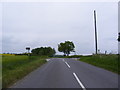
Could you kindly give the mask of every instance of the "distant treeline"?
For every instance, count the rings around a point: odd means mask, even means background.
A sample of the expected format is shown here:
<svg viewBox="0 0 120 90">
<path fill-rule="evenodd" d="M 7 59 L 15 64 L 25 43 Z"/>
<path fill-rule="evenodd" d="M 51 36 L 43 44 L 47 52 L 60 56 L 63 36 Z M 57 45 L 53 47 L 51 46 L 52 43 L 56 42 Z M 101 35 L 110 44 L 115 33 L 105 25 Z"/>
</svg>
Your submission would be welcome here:
<svg viewBox="0 0 120 90">
<path fill-rule="evenodd" d="M 6 56 L 6 54 L 9 55 L 24 55 L 37 56 L 54 56 L 56 52 L 54 48 L 48 47 L 41 47 L 39 48 L 35 48 L 31 50 L 31 53 L 18 53 L 20 54 L 14 53 L 4 53 Z M 1 55 L 3 55 L 2 53 Z"/>
<path fill-rule="evenodd" d="M 61 58 L 79 58 L 84 56 L 82 55 L 73 55 L 69 56 L 59 55 L 54 55 L 54 57 Z"/>
</svg>

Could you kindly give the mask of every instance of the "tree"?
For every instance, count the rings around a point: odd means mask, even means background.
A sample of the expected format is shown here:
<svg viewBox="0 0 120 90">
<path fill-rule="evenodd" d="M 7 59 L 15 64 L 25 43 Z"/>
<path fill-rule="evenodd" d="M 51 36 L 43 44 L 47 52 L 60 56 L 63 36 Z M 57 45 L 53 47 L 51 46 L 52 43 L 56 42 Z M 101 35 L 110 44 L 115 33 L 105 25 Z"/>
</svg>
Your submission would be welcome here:
<svg viewBox="0 0 120 90">
<path fill-rule="evenodd" d="M 42 47 L 38 48 L 32 49 L 31 53 L 32 51 L 32 55 L 39 55 L 44 56 L 42 55 L 47 56 L 52 56 L 56 53 L 54 48 L 48 47 Z"/>
<path fill-rule="evenodd" d="M 66 41 L 63 43 L 58 44 L 58 50 L 59 52 L 63 52 L 64 54 L 65 57 L 66 55 L 69 56 L 70 52 L 74 52 L 74 49 L 75 47 L 73 43 L 74 42 Z"/>
</svg>

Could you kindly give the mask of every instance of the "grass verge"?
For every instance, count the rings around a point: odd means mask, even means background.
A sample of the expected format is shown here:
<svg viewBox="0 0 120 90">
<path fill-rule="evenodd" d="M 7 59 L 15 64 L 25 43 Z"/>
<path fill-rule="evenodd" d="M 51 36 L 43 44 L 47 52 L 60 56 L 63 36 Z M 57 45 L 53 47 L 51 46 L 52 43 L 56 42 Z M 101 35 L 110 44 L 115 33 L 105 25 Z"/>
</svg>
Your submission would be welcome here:
<svg viewBox="0 0 120 90">
<path fill-rule="evenodd" d="M 79 59 L 81 61 L 91 64 L 95 66 L 100 67 L 113 72 L 119 74 L 120 74 L 120 70 L 118 66 L 119 62 L 118 64 L 118 55 L 92 55 L 90 56 L 84 56 Z"/>
<path fill-rule="evenodd" d="M 3 56 L 2 59 L 2 88 L 6 88 L 8 87 L 14 83 L 18 80 L 25 76 L 32 71 L 46 62 L 45 57 L 31 56 L 30 57 L 26 56 Z"/>
</svg>

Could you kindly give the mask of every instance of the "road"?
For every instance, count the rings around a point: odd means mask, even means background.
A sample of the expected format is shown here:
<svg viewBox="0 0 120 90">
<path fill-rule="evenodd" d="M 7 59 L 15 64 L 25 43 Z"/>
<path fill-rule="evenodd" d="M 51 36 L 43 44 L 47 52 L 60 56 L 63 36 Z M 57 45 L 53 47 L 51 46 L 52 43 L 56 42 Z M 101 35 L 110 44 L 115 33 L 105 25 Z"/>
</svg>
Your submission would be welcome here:
<svg viewBox="0 0 120 90">
<path fill-rule="evenodd" d="M 51 58 L 53 59 L 48 59 L 48 62 L 39 68 L 35 70 L 21 80 L 16 83 L 12 86 L 9 88 L 80 88 L 84 90 L 86 90 L 88 88 L 118 88 L 118 75 L 106 70 L 99 68 L 83 62 L 75 60 L 76 59 L 60 58 Z"/>
</svg>

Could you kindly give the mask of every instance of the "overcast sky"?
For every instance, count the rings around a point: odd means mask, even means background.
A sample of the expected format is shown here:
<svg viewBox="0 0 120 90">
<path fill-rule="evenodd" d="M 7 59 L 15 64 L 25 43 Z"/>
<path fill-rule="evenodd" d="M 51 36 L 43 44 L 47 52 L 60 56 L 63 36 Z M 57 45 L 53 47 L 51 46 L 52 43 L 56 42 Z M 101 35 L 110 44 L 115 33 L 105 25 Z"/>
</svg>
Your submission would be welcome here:
<svg viewBox="0 0 120 90">
<path fill-rule="evenodd" d="M 26 52 L 25 48 L 30 45 L 31 49 L 38 47 L 45 46 L 51 46 L 51 47 L 56 49 L 57 53 L 58 54 L 62 54 L 57 51 L 58 45 L 61 42 L 63 42 L 67 40 L 72 41 L 75 45 L 76 54 L 91 54 L 95 52 L 94 37 L 94 27 L 93 10 L 96 10 L 97 14 L 97 20 L 98 40 L 98 47 L 102 53 L 106 50 L 109 53 L 117 53 L 118 51 L 118 43 L 116 39 L 117 39 L 118 35 L 118 7 L 117 2 L 95 2 L 89 2 L 91 3 L 86 2 L 82 3 L 83 2 L 70 2 L 72 3 L 66 2 L 68 3 L 62 2 L 41 2 L 37 3 L 31 2 L 24 3 L 26 2 L 17 3 L 13 2 L 9 3 L 4 2 L 2 5 L 2 45 L 3 53 L 8 53 L 6 52 L 13 53 L 21 53 Z"/>
</svg>

